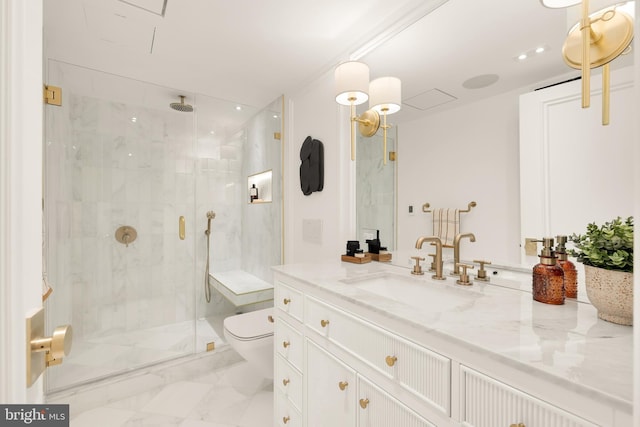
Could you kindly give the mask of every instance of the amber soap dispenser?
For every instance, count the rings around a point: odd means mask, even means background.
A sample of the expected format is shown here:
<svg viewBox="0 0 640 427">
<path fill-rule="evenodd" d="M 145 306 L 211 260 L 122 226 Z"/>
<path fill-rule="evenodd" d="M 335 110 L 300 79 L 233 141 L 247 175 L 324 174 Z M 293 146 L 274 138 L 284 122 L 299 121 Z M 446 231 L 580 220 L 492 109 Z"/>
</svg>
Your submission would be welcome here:
<svg viewBox="0 0 640 427">
<path fill-rule="evenodd" d="M 564 269 L 564 274 L 565 296 L 568 298 L 577 298 L 577 270 L 575 264 L 568 259 L 568 255 L 566 251 L 567 236 L 561 235 L 556 236 L 557 241 L 556 252 L 558 259 L 557 264 Z"/>
<path fill-rule="evenodd" d="M 550 237 L 546 237 L 541 241 L 543 244 L 543 248 L 540 254 L 540 263 L 534 266 L 533 271 L 533 299 L 542 303 L 558 305 L 564 304 L 565 298 L 564 273 L 563 268 L 558 265 L 557 258 L 553 249 L 554 239 Z"/>
</svg>

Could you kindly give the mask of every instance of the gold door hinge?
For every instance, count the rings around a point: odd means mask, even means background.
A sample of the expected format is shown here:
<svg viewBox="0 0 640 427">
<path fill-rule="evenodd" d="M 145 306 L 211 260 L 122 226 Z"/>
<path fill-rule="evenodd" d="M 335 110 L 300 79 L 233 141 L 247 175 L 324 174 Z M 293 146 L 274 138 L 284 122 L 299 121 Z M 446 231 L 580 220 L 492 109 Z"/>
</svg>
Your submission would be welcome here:
<svg viewBox="0 0 640 427">
<path fill-rule="evenodd" d="M 60 106 L 62 105 L 62 90 L 60 87 L 45 85 L 44 88 L 44 101 L 46 104 Z"/>
</svg>

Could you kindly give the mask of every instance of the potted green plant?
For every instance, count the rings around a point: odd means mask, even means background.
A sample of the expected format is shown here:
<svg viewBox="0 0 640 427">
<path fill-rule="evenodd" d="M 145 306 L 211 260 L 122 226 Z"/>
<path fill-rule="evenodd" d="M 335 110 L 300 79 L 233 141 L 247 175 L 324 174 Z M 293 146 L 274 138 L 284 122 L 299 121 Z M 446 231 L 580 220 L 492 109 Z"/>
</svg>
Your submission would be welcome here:
<svg viewBox="0 0 640 427">
<path fill-rule="evenodd" d="M 598 311 L 598 317 L 604 320 L 625 325 L 633 325 L 633 216 L 623 220 L 620 216 L 599 226 L 594 223 L 588 224 L 585 234 L 573 234 L 570 238 L 575 248 L 568 252 L 585 266 L 585 282 L 587 294 L 590 301 Z"/>
</svg>

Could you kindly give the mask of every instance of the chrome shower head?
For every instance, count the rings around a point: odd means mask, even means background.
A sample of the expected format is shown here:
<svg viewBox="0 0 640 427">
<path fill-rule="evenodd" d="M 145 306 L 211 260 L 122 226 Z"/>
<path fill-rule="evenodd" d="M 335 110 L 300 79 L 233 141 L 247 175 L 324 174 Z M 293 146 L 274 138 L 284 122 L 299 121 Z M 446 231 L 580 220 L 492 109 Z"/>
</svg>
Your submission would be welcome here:
<svg viewBox="0 0 640 427">
<path fill-rule="evenodd" d="M 184 102 L 186 96 L 180 95 L 180 102 L 172 103 L 170 104 L 170 108 L 171 108 L 177 111 L 186 112 L 193 112 L 193 106 Z"/>
</svg>

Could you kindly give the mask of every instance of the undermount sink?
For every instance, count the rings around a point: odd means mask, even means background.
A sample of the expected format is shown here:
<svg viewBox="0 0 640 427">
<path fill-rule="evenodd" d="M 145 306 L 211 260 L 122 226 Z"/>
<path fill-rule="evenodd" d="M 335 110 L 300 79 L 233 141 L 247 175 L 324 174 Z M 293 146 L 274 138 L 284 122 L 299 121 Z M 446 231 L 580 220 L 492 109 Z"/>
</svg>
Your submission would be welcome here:
<svg viewBox="0 0 640 427">
<path fill-rule="evenodd" d="M 384 272 L 361 277 L 344 279 L 341 282 L 355 287 L 359 289 L 412 307 L 433 312 L 439 312 L 463 309 L 474 304 L 475 300 L 482 297 L 482 293 L 475 290 L 471 287 L 464 287 L 455 284 L 455 278 L 447 278 L 446 282 L 438 281 L 421 276 L 413 277 L 408 271 L 406 275 Z"/>
</svg>

